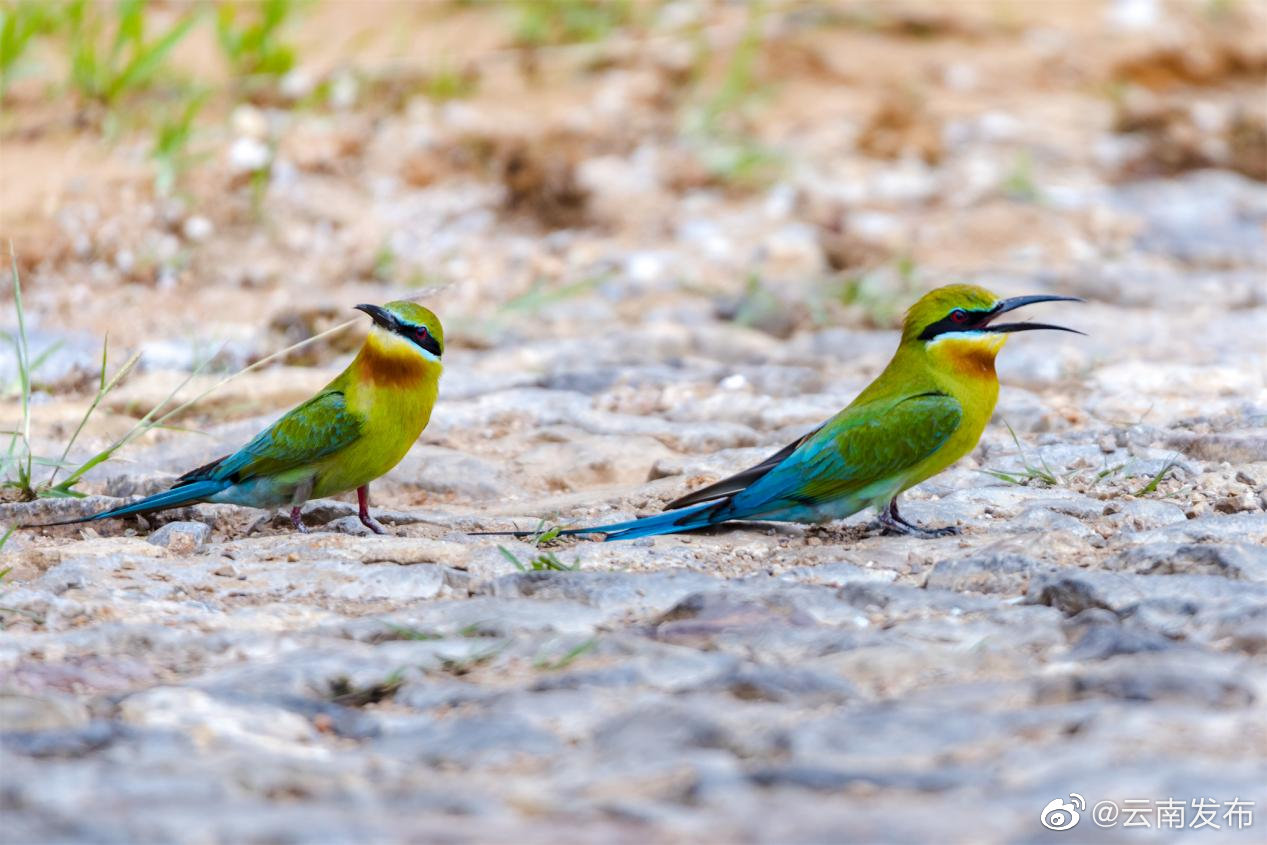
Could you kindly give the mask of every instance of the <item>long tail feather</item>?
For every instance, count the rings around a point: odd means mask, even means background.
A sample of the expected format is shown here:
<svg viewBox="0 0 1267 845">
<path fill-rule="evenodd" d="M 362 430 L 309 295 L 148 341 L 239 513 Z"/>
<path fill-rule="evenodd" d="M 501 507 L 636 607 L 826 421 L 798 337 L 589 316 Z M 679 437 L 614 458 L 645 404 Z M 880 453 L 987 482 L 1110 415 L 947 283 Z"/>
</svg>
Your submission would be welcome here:
<svg viewBox="0 0 1267 845">
<path fill-rule="evenodd" d="M 694 507 L 667 512 L 624 522 L 585 528 L 577 528 L 560 531 L 558 536 L 605 534 L 604 541 L 629 539 L 681 532 L 710 525 L 717 521 L 715 515 L 718 510 L 717 503 L 709 502 Z M 538 530 L 526 531 L 472 532 L 472 536 L 502 536 L 529 537 L 538 534 Z"/>
<path fill-rule="evenodd" d="M 581 529 L 573 529 L 561 533 L 568 534 L 583 534 L 602 533 L 606 535 L 604 541 L 622 540 L 676 533 L 706 526 L 716 521 L 714 517 L 718 510 L 717 503 L 707 502 L 696 506 L 657 514 L 626 522 Z"/>
<path fill-rule="evenodd" d="M 56 526 L 94 521 L 162 510 L 201 501 L 233 485 L 229 480 L 204 480 L 185 484 L 179 487 L 153 495 L 132 503 L 79 518 L 24 526 L 32 528 Z"/>
</svg>

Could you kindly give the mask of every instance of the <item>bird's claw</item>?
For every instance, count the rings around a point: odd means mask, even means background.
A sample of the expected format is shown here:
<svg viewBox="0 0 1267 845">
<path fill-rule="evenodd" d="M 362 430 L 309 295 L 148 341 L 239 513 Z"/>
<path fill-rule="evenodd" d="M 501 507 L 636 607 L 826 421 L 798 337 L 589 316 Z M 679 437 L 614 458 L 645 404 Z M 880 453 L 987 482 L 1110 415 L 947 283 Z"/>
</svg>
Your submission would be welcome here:
<svg viewBox="0 0 1267 845">
<path fill-rule="evenodd" d="M 385 535 L 389 533 L 385 527 L 372 517 L 367 514 L 360 514 L 360 522 L 373 533 L 379 535 Z"/>
<path fill-rule="evenodd" d="M 934 528 L 927 528 L 913 524 L 887 511 L 882 511 L 878 519 L 883 534 L 910 536 L 927 539 L 958 535 L 962 532 L 958 526 L 946 526 Z"/>
<path fill-rule="evenodd" d="M 948 526 L 936 528 L 925 528 L 916 526 L 894 525 L 880 522 L 881 534 L 916 537 L 922 539 L 930 539 L 958 535 L 962 530 L 955 526 Z"/>
<path fill-rule="evenodd" d="M 931 528 L 921 527 L 917 529 L 919 535 L 932 538 L 961 535 L 962 531 L 959 526 L 941 526 L 943 527 Z"/>
</svg>

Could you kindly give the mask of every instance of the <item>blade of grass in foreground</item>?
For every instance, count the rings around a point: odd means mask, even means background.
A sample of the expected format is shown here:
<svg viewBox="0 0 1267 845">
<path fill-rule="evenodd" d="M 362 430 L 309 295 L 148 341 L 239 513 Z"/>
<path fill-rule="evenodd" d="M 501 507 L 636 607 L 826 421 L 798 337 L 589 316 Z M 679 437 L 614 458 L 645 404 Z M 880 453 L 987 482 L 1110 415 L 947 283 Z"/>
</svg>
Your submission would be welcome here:
<svg viewBox="0 0 1267 845">
<path fill-rule="evenodd" d="M 54 482 L 60 468 L 66 461 L 69 453 L 90 418 L 102 401 L 136 365 L 140 359 L 140 352 L 134 353 L 110 379 L 106 379 L 108 360 L 108 332 L 103 341 L 98 391 L 89 405 L 75 430 L 63 449 L 58 465 L 54 469 L 46 483 L 49 489 L 71 494 L 69 488 L 54 487 Z"/>
<path fill-rule="evenodd" d="M 87 472 L 109 460 L 121 449 L 137 438 L 155 428 L 177 428 L 168 422 L 207 396 L 240 376 L 266 366 L 296 351 L 346 329 L 358 321 L 354 318 L 272 353 L 217 381 L 191 398 L 165 411 L 179 393 L 223 351 L 223 347 L 196 367 L 161 401 L 132 426 L 125 434 L 74 468 L 66 478 L 54 485 L 59 471 L 72 463 L 66 460 L 74 444 L 101 403 L 139 364 L 139 353 L 131 355 L 113 376 L 108 377 L 108 337 L 104 340 L 98 379 L 98 390 L 58 459 L 38 458 L 30 450 L 31 365 L 15 250 L 10 240 L 9 246 L 19 333 L 13 340 L 17 355 L 22 404 L 22 420 L 17 430 L 1 433 L 11 435 L 5 455 L 0 456 L 0 470 L 7 472 L 10 466 L 17 466 L 17 480 L 0 482 L 4 486 L 17 487 L 28 499 L 39 496 L 76 497 L 81 495 L 72 489 Z M 48 480 L 37 491 L 32 485 L 32 471 L 35 464 L 54 468 Z"/>
<path fill-rule="evenodd" d="M 1178 455 L 1176 454 L 1170 458 L 1154 476 L 1140 489 L 1133 494 L 1136 497 L 1148 495 L 1155 492 L 1166 475 L 1170 473 L 1179 463 Z"/>
<path fill-rule="evenodd" d="M 201 373 L 203 369 L 223 351 L 223 346 L 212 356 L 196 367 L 160 402 L 143 417 L 127 432 L 104 449 L 94 455 L 78 467 L 54 489 L 54 495 L 73 495 L 70 490 L 88 471 L 112 458 L 117 451 L 152 429 L 164 427 L 168 420 L 186 410 L 210 394 L 237 378 L 267 365 L 291 353 L 353 325 L 357 319 L 352 319 L 277 351 L 219 380 L 193 397 L 158 415 L 191 380 Z"/>
<path fill-rule="evenodd" d="M 9 245 L 12 278 L 18 333 L 14 343 L 21 401 L 21 422 L 19 428 L 20 434 L 16 434 L 11 438 L 5 461 L 6 465 L 13 463 L 17 469 L 17 485 L 26 496 L 31 492 L 32 457 L 30 449 L 30 411 L 31 389 L 29 359 L 29 351 L 19 273 L 16 261 L 16 253 L 11 239 Z M 19 454 L 15 459 L 14 454 L 20 437 L 25 455 Z"/>
</svg>

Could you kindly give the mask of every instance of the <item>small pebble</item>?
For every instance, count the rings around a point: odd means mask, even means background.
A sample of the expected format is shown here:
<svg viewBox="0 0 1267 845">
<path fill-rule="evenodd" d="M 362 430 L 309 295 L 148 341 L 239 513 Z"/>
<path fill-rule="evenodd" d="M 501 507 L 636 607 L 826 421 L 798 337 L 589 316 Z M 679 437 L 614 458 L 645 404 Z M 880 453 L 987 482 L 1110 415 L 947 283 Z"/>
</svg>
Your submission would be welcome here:
<svg viewBox="0 0 1267 845">
<path fill-rule="evenodd" d="M 1223 513 L 1231 514 L 1253 509 L 1253 507 L 1250 503 L 1249 497 L 1243 497 L 1235 495 L 1223 496 L 1214 503 L 1214 510 Z"/>
<path fill-rule="evenodd" d="M 190 554 L 205 544 L 210 535 L 210 527 L 203 523 L 182 521 L 167 523 L 151 533 L 147 538 L 149 543 L 166 548 L 178 554 Z"/>
<path fill-rule="evenodd" d="M 210 220 L 205 217 L 198 215 L 187 218 L 182 227 L 182 233 L 187 240 L 195 242 L 200 242 L 204 241 L 213 234 L 214 228 Z"/>
</svg>

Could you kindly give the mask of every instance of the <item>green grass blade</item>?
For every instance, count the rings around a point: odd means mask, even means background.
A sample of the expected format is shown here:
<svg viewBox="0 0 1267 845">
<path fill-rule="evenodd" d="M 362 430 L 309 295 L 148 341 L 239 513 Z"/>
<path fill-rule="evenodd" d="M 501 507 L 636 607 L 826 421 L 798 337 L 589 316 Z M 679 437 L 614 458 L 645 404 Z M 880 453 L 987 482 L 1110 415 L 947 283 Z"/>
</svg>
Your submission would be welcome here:
<svg viewBox="0 0 1267 845">
<path fill-rule="evenodd" d="M 503 546 L 499 545 L 497 548 L 502 555 L 504 557 L 521 572 L 527 571 L 527 567 L 524 566 L 513 552 Z"/>
<path fill-rule="evenodd" d="M 534 668 L 545 671 L 556 671 L 567 667 L 581 656 L 593 650 L 597 645 L 598 641 L 597 637 L 591 637 L 570 649 L 559 658 L 552 660 L 542 658 L 534 661 Z"/>
<path fill-rule="evenodd" d="M 144 37 L 144 16 L 146 0 L 117 0 L 115 7 L 116 18 L 118 22 L 114 40 L 111 47 L 109 59 L 109 66 L 114 67 L 127 44 L 140 44 Z"/>
<path fill-rule="evenodd" d="M 110 82 L 104 96 L 109 101 L 133 88 L 142 86 L 158 71 L 169 53 L 189 32 L 201 16 L 201 8 L 196 6 L 188 12 L 162 36 L 151 44 L 139 44 L 133 57 L 117 76 Z"/>
<path fill-rule="evenodd" d="M 49 466 L 68 465 L 63 462 L 56 459 L 36 455 L 32 457 L 32 463 L 39 466 Z"/>
<path fill-rule="evenodd" d="M 570 571 L 575 567 L 570 567 L 562 563 L 554 553 L 545 553 L 537 559 L 542 563 L 543 568 L 556 571 Z"/>
<path fill-rule="evenodd" d="M 1012 474 L 997 470 L 987 469 L 982 469 L 981 472 L 1004 482 L 1019 486 L 1023 485 L 1024 481 L 1023 479 Z"/>
<path fill-rule="evenodd" d="M 55 341 L 46 348 L 31 361 L 28 372 L 33 373 L 39 369 L 50 357 L 64 345 L 63 341 L 59 339 Z"/>
<path fill-rule="evenodd" d="M 169 419 L 189 408 L 211 393 L 233 380 L 247 373 L 261 368 L 295 351 L 343 330 L 356 323 L 356 319 L 346 321 L 325 331 L 275 352 L 220 380 L 191 398 L 160 414 L 176 395 L 212 361 L 218 356 L 223 347 L 196 367 L 161 401 L 144 416 L 126 433 L 73 470 L 69 476 L 57 485 L 49 488 L 49 495 L 78 496 L 71 488 L 88 472 L 113 457 L 116 452 L 152 429 L 164 427 Z M 103 387 L 103 392 L 95 399 L 85 416 L 85 420 L 104 397 L 139 362 L 139 355 L 133 355 Z M 30 487 L 30 456 L 27 448 L 27 466 L 24 472 L 20 463 L 18 484 L 26 495 L 35 496 Z M 11 461 L 17 438 L 11 442 L 6 460 Z M 20 336 L 25 336 L 20 322 Z M 16 261 L 14 261 L 15 284 L 16 280 Z M 29 433 L 29 420 L 24 430 Z M 24 436 L 23 443 L 30 443 Z"/>
<path fill-rule="evenodd" d="M 1093 484 L 1098 483 L 1103 480 L 1118 473 L 1126 467 L 1127 463 L 1120 463 L 1115 465 L 1106 467 L 1095 475 L 1093 479 Z"/>
<path fill-rule="evenodd" d="M 167 420 L 192 406 L 206 396 L 244 374 L 257 370 L 296 351 L 341 331 L 359 321 L 352 319 L 305 339 L 264 357 L 248 366 L 222 379 L 208 388 L 159 417 L 154 422 L 155 426 L 164 424 Z"/>
<path fill-rule="evenodd" d="M 106 376 L 108 364 L 108 347 L 109 333 L 107 331 L 103 338 L 103 342 L 101 364 L 99 374 L 99 392 L 104 390 L 106 382 Z"/>
<path fill-rule="evenodd" d="M 15 461 L 20 488 L 25 496 L 30 497 L 32 493 L 30 482 L 32 470 L 32 456 L 30 448 L 30 436 L 31 422 L 30 417 L 31 395 L 29 345 L 27 336 L 19 270 L 16 261 L 16 252 L 11 239 L 9 245 L 13 290 L 18 331 L 14 344 L 18 374 L 21 402 L 21 421 L 20 425 L 22 450 Z M 14 438 L 10 445 L 9 457 L 12 458 L 18 438 Z"/>
<path fill-rule="evenodd" d="M 86 494 L 65 487 L 63 483 L 50 488 L 41 488 L 38 492 L 39 498 L 48 498 L 52 499 L 61 498 L 81 499 L 86 497 Z"/>
<path fill-rule="evenodd" d="M 104 399 L 136 365 L 140 359 L 140 352 L 134 353 L 107 382 L 106 377 L 108 338 L 108 333 L 103 343 L 103 348 L 98 392 L 89 405 L 72 435 L 66 443 L 61 456 L 61 460 L 65 461 L 75 443 L 92 415 Z M 58 472 L 59 467 L 53 471 L 46 483 L 51 488 Z"/>
<path fill-rule="evenodd" d="M 1039 458 L 1044 468 L 1040 469 L 1031 464 L 1021 443 L 1018 436 L 1010 424 L 1005 420 L 1004 422 L 1018 450 L 1018 454 L 1022 462 L 1026 476 L 1037 479 L 1051 486 L 1060 486 L 1060 478 L 1050 469 L 1039 449 Z"/>
<path fill-rule="evenodd" d="M 424 631 L 410 627 L 391 624 L 387 624 L 389 629 L 398 639 L 413 641 L 431 641 L 444 639 L 441 635 L 434 632 Z"/>
<path fill-rule="evenodd" d="M 1169 459 L 1155 475 L 1151 477 L 1150 481 L 1132 495 L 1137 497 L 1148 495 L 1155 492 L 1166 475 L 1178 465 L 1178 455 L 1177 453 Z"/>
</svg>

